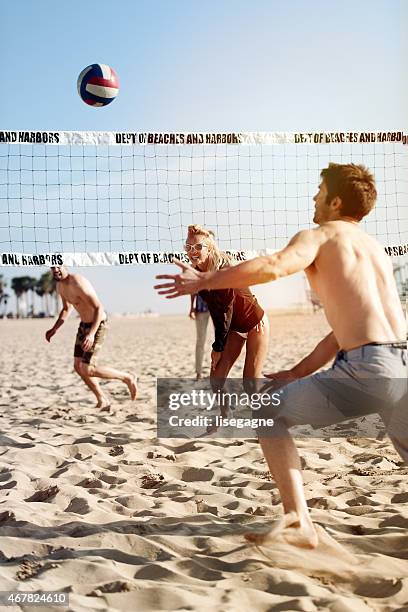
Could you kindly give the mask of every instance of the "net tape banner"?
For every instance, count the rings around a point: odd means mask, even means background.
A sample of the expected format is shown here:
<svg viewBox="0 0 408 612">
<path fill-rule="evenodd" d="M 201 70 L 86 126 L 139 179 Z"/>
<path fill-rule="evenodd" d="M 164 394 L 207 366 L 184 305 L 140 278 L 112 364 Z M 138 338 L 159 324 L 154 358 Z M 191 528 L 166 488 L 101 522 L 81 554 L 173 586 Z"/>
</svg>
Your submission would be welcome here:
<svg viewBox="0 0 408 612">
<path fill-rule="evenodd" d="M 0 253 L 0 267 L 12 266 L 16 267 L 25 266 L 91 266 L 116 266 L 169 264 L 173 258 L 189 264 L 190 262 L 185 252 L 149 251 L 104 252 L 84 253 L 53 253 L 35 254 L 13 253 Z M 258 251 L 254 250 L 239 251 L 233 250 L 225 250 L 238 262 L 264 255 L 270 255 L 278 251 L 274 249 L 263 249 Z M 395 246 L 385 247 L 385 251 L 392 257 L 400 257 L 408 254 L 408 244 Z"/>
<path fill-rule="evenodd" d="M 113 146 L 118 145 L 124 146 L 147 145 L 222 145 L 229 144 L 233 145 L 288 144 L 339 144 L 343 143 L 358 144 L 383 143 L 390 142 L 408 145 L 408 134 L 401 130 L 391 131 L 380 131 L 358 132 L 349 131 L 333 132 L 115 132 L 31 131 L 18 131 L 0 130 L 0 144 L 20 144 L 75 145 Z"/>
<path fill-rule="evenodd" d="M 136 251 L 134 252 L 105 252 L 83 253 L 56 253 L 34 254 L 12 253 L 0 253 L 0 266 L 60 266 L 64 265 L 71 266 L 104 266 L 127 265 L 150 265 L 171 263 L 172 259 L 177 259 L 185 263 L 191 263 L 185 252 L 155 251 Z M 272 249 L 264 249 L 263 251 L 247 250 L 248 251 L 226 250 L 237 262 L 255 258 L 259 255 L 269 255 L 277 251 Z"/>
</svg>

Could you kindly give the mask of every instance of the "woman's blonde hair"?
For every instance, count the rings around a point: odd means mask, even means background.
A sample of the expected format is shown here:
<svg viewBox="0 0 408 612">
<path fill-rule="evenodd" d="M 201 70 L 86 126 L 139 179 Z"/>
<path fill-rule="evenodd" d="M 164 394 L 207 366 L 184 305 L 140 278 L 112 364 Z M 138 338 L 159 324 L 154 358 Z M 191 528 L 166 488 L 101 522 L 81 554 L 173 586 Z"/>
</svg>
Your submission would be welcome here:
<svg viewBox="0 0 408 612">
<path fill-rule="evenodd" d="M 222 267 L 231 265 L 233 260 L 231 256 L 219 249 L 214 237 L 214 233 L 197 224 L 188 225 L 188 238 L 194 236 L 202 236 L 204 240 L 202 241 L 208 246 L 209 264 L 209 270 L 217 270 Z"/>
</svg>

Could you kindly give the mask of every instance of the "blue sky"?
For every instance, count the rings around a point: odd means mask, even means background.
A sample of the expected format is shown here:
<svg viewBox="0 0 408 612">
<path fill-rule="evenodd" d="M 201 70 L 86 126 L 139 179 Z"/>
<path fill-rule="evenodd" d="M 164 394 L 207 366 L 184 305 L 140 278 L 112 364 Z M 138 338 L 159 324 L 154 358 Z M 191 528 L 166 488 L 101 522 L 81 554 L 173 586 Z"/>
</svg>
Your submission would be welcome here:
<svg viewBox="0 0 408 612">
<path fill-rule="evenodd" d="M 401 29 L 407 22 L 406 3 L 393 0 L 326 1 L 276 0 L 160 1 L 105 0 L 63 3 L 41 0 L 37 2 L 16 0 L 0 6 L 2 29 L 0 41 L 3 93 L 0 105 L 1 129 L 129 131 L 297 131 L 407 129 L 407 32 Z M 151 289 L 153 275 L 160 268 L 82 269 L 93 283 L 110 311 L 138 311 L 149 307 L 164 312 L 177 312 L 184 308 L 185 302 L 162 302 Z M 79 98 L 76 89 L 77 75 L 87 65 L 94 62 L 107 63 L 118 73 L 122 85 L 118 99 L 105 109 L 88 108 Z M 302 283 L 290 280 L 279 287 L 262 287 L 259 292 L 266 306 L 282 306 L 301 297 Z M 9 278 L 26 270 L 3 268 L 0 272 Z M 33 268 L 30 273 L 40 274 L 40 269 Z"/>
</svg>

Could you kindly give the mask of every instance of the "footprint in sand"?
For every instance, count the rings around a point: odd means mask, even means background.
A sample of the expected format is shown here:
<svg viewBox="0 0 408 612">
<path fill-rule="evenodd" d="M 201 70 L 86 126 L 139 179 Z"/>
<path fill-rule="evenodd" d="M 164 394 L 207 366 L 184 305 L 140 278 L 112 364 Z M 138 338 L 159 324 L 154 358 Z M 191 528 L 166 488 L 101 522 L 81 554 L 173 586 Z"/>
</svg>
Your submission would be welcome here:
<svg viewBox="0 0 408 612">
<path fill-rule="evenodd" d="M 37 491 L 30 497 L 24 500 L 27 502 L 44 502 L 49 500 L 53 498 L 60 490 L 58 486 L 54 486 L 41 490 Z"/>
<path fill-rule="evenodd" d="M 389 578 L 389 579 L 377 577 L 373 578 L 366 577 L 363 579 L 357 579 L 354 583 L 354 594 L 362 597 L 366 597 L 384 599 L 394 596 L 402 589 L 403 585 L 401 579 L 395 578 Z"/>
<path fill-rule="evenodd" d="M 26 560 L 21 563 L 17 572 L 16 573 L 16 579 L 21 581 L 25 581 L 38 575 L 43 567 L 42 563 L 37 561 Z"/>
<path fill-rule="evenodd" d="M 164 483 L 164 476 L 160 474 L 147 474 L 143 476 L 142 477 L 142 488 L 147 489 L 154 488 Z"/>
<path fill-rule="evenodd" d="M 213 470 L 209 469 L 191 467 L 191 468 L 183 471 L 181 478 L 183 481 L 188 482 L 204 481 L 206 482 L 211 481 L 214 476 Z"/>
<path fill-rule="evenodd" d="M 44 571 L 58 567 L 59 564 L 55 563 L 45 562 L 46 563 L 33 559 L 25 559 L 19 566 L 19 568 L 16 573 L 16 579 L 20 581 L 28 580 L 37 576 Z"/>
<path fill-rule="evenodd" d="M 119 445 L 114 445 L 109 451 L 109 455 L 115 457 L 113 456 L 117 456 L 123 454 L 124 452 L 123 446 Z"/>
<path fill-rule="evenodd" d="M 0 524 L 9 521 L 15 521 L 16 519 L 14 512 L 6 510 L 0 513 Z"/>
<path fill-rule="evenodd" d="M 134 588 L 131 583 L 122 581 L 115 581 L 113 582 L 104 584 L 100 586 L 96 589 L 88 593 L 87 592 L 87 596 L 92 597 L 99 597 L 106 593 L 116 593 L 129 592 L 135 589 Z"/>
<path fill-rule="evenodd" d="M 77 486 L 80 486 L 88 489 L 91 488 L 103 488 L 103 484 L 101 480 L 94 478 L 86 478 L 86 479 L 80 482 L 79 482 Z"/>
<path fill-rule="evenodd" d="M 69 512 L 77 514 L 86 514 L 90 511 L 90 507 L 88 503 L 85 499 L 79 497 L 75 497 L 77 498 L 72 499 L 69 505 L 65 508 L 64 512 Z"/>
</svg>

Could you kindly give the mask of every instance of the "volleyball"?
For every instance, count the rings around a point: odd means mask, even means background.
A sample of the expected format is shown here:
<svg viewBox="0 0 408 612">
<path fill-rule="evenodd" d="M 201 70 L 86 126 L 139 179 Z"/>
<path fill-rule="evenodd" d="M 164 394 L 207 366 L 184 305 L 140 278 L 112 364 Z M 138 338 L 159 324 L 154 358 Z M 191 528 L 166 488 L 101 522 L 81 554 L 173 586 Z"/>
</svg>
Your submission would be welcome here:
<svg viewBox="0 0 408 612">
<path fill-rule="evenodd" d="M 82 100 L 88 105 L 97 107 L 109 105 L 117 96 L 119 92 L 119 80 L 117 75 L 113 69 L 109 66 L 104 64 L 93 64 L 86 67 L 79 75 L 77 83 L 78 92 Z"/>
</svg>

